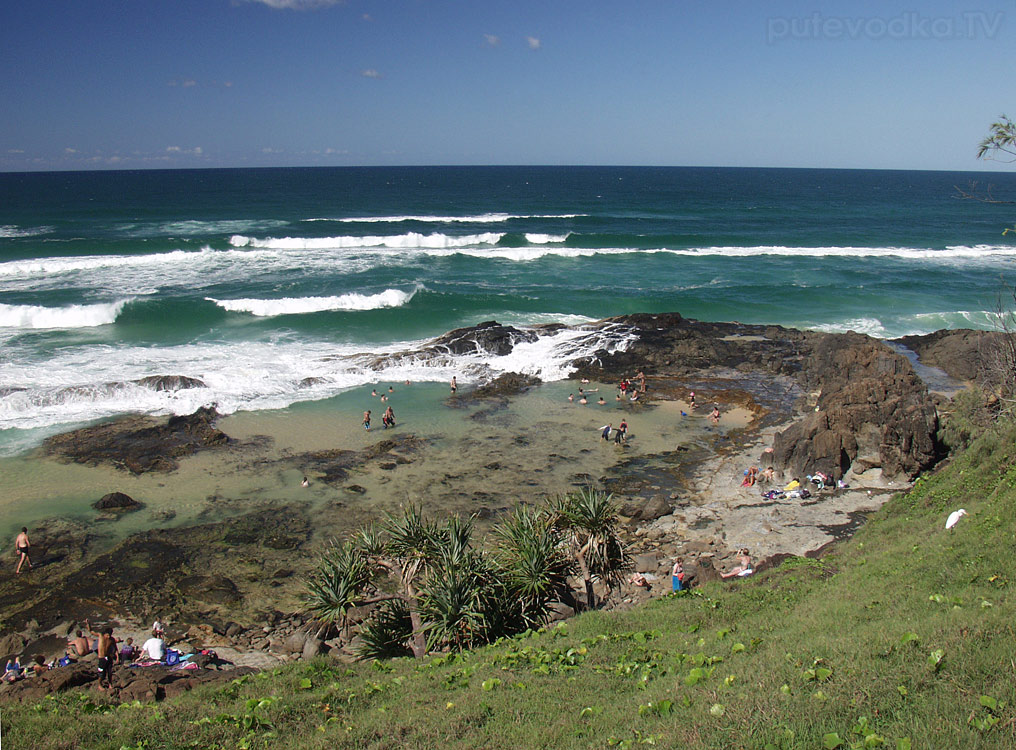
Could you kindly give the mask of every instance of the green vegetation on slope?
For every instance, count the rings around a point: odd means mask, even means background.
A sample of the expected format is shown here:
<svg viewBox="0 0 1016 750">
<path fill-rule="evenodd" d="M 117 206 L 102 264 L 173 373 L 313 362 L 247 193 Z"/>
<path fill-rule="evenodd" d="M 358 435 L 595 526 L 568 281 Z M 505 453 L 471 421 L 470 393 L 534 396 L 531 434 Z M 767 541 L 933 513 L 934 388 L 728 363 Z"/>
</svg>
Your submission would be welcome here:
<svg viewBox="0 0 1016 750">
<path fill-rule="evenodd" d="M 468 653 L 349 666 L 321 659 L 239 679 L 225 689 L 202 689 L 164 704 L 106 707 L 98 694 L 53 696 L 36 706 L 3 708 L 4 739 L 16 747 L 179 748 L 594 748 L 655 746 L 690 748 L 995 748 L 1016 746 L 1013 583 L 1016 517 L 1016 426 L 983 435 L 945 469 L 919 481 L 912 492 L 893 498 L 857 535 L 818 560 L 796 559 L 749 579 L 668 597 L 626 613 L 591 612 L 543 632 L 527 634 Z M 947 514 L 962 506 L 970 512 L 952 531 L 943 528 Z"/>
</svg>

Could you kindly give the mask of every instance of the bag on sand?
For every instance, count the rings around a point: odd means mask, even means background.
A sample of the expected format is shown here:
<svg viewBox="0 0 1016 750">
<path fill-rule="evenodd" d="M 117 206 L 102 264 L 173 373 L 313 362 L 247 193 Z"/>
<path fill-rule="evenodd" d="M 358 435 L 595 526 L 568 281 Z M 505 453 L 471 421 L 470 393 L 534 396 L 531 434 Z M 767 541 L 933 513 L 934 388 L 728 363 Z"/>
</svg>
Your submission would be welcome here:
<svg viewBox="0 0 1016 750">
<path fill-rule="evenodd" d="M 167 649 L 166 654 L 166 664 L 170 666 L 176 665 L 180 660 L 180 653 L 173 649 Z"/>
</svg>

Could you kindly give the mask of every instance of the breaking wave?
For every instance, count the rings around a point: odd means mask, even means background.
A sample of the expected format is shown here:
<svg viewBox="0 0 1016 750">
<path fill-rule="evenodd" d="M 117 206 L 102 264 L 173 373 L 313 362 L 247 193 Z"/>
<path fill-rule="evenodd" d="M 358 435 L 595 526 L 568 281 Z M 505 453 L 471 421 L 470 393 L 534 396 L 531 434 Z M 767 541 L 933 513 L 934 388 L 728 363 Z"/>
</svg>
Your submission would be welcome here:
<svg viewBox="0 0 1016 750">
<path fill-rule="evenodd" d="M 392 289 L 370 295 L 351 293 L 338 296 L 267 299 L 247 299 L 223 300 L 207 297 L 206 299 L 230 312 L 246 312 L 258 317 L 268 317 L 295 314 L 303 314 L 336 310 L 359 311 L 399 307 L 407 304 L 421 287 L 411 292 Z"/>
<path fill-rule="evenodd" d="M 72 305 L 60 307 L 49 307 L 29 305 L 10 305 L 0 303 L 0 328 L 46 329 L 68 329 L 99 326 L 113 323 L 129 300 L 121 300 L 116 302 L 90 305 Z"/>
</svg>

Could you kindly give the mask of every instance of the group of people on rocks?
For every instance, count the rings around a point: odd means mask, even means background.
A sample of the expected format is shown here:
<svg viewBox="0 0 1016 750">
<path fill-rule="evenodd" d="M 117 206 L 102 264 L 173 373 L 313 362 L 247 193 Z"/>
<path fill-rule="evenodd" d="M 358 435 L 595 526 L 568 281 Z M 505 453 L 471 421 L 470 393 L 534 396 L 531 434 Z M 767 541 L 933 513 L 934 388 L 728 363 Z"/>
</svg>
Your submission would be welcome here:
<svg viewBox="0 0 1016 750">
<path fill-rule="evenodd" d="M 93 630 L 88 620 L 84 620 L 85 629 L 75 629 L 74 636 L 69 639 L 63 656 L 48 663 L 40 653 L 35 656 L 31 665 L 23 668 L 17 656 L 7 662 L 2 679 L 6 682 L 13 682 L 28 676 L 38 675 L 51 669 L 68 666 L 95 656 L 96 667 L 99 674 L 98 689 L 104 690 L 110 687 L 114 665 L 132 663 L 138 660 L 156 662 L 163 662 L 167 657 L 168 651 L 166 647 L 163 626 L 158 620 L 153 624 L 151 637 L 138 649 L 131 636 L 121 645 L 113 635 L 113 626 L 107 626 L 98 631 Z"/>
</svg>

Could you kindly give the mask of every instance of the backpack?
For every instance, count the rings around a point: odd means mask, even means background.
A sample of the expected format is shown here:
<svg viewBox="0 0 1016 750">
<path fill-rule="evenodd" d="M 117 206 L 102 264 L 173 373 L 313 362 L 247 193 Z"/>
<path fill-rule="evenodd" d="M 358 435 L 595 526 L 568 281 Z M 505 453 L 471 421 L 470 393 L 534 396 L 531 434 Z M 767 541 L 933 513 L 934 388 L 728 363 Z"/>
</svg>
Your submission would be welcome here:
<svg viewBox="0 0 1016 750">
<path fill-rule="evenodd" d="M 177 664 L 180 660 L 180 653 L 173 649 L 167 649 L 165 658 L 166 664 L 172 666 Z"/>
</svg>

